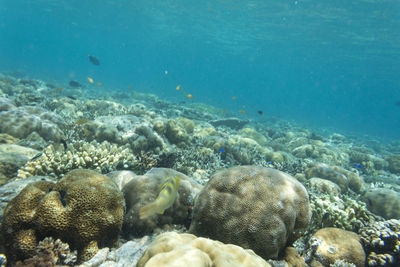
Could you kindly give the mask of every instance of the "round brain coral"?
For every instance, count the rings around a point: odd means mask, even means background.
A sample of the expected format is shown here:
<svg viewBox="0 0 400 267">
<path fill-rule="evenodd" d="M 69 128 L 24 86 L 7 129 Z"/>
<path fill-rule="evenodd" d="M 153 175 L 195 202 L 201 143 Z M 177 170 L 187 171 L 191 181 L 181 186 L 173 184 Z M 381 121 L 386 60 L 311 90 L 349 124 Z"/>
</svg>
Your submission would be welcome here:
<svg viewBox="0 0 400 267">
<path fill-rule="evenodd" d="M 70 172 L 62 179 L 56 183 L 42 181 L 30 184 L 23 189 L 17 197 L 10 201 L 5 210 L 1 229 L 6 245 L 7 255 L 12 261 L 21 260 L 32 256 L 37 246 L 37 242 L 45 237 L 59 238 L 70 245 L 72 249 L 78 250 L 79 260 L 89 260 L 97 251 L 99 246 L 114 246 L 118 240 L 118 235 L 122 225 L 125 206 L 124 198 L 117 185 L 109 178 L 91 170 L 78 169 Z"/>
<path fill-rule="evenodd" d="M 230 243 L 254 250 L 257 254 L 267 259 L 272 258 L 277 258 L 280 251 L 285 248 L 287 244 L 293 242 L 307 226 L 311 218 L 311 211 L 307 192 L 303 185 L 288 174 L 269 168 L 253 166 L 241 166 L 220 171 L 215 174 L 200 192 L 195 202 L 193 213 L 193 220 L 189 231 L 197 235 L 212 238 L 226 243 Z"/>
</svg>

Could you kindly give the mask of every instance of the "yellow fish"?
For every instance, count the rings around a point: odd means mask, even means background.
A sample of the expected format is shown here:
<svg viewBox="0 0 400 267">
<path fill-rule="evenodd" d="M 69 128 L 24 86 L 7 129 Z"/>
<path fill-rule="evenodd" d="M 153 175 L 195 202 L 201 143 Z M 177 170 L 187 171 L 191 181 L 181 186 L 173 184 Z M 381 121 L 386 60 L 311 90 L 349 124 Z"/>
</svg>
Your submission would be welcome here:
<svg viewBox="0 0 400 267">
<path fill-rule="evenodd" d="M 195 97 L 191 94 L 185 93 L 185 96 L 190 99 L 193 99 Z"/>
<path fill-rule="evenodd" d="M 98 86 L 102 86 L 103 84 L 100 82 L 97 83 Z"/>
<path fill-rule="evenodd" d="M 88 77 L 87 78 L 88 82 L 92 84 L 93 84 L 94 80 L 92 78 Z"/>
<path fill-rule="evenodd" d="M 246 114 L 246 112 L 247 111 L 243 110 L 238 111 L 242 114 Z"/>
<path fill-rule="evenodd" d="M 179 91 L 183 89 L 181 86 L 182 85 L 177 85 L 176 88 L 177 91 Z"/>
<path fill-rule="evenodd" d="M 165 210 L 172 206 L 176 198 L 180 182 L 180 176 L 170 176 L 165 179 L 161 187 L 161 190 L 158 196 L 154 202 L 148 204 L 141 208 L 139 213 L 140 219 L 145 219 L 153 215 L 158 214 L 163 214 Z"/>
</svg>

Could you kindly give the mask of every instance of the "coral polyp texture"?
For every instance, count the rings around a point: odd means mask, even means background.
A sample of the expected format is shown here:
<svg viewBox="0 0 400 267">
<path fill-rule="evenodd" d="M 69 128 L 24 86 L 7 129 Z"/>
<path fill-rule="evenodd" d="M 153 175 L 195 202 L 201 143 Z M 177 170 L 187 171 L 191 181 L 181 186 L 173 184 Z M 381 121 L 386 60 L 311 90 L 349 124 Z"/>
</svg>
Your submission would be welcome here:
<svg viewBox="0 0 400 267">
<path fill-rule="evenodd" d="M 395 219 L 391 220 L 377 222 L 361 229 L 360 233 L 364 248 L 367 254 L 367 266 L 400 266 L 400 221 Z"/>
<path fill-rule="evenodd" d="M 1 229 L 6 250 L 9 261 L 13 262 L 33 257 L 39 241 L 46 237 L 60 238 L 64 242 L 68 243 L 72 249 L 78 250 L 78 260 L 87 260 L 95 254 L 100 246 L 113 246 L 117 244 L 119 232 L 122 226 L 125 204 L 123 196 L 115 183 L 109 178 L 91 170 L 80 169 L 71 171 L 63 178 L 56 183 L 41 181 L 30 184 L 23 189 L 15 198 L 10 201 L 4 211 Z"/>
<path fill-rule="evenodd" d="M 134 157 L 128 145 L 118 146 L 105 141 L 101 143 L 94 141 L 88 143 L 84 141 L 79 141 L 68 145 L 66 151 L 63 148 L 52 145 L 48 146 L 40 157 L 30 161 L 23 167 L 18 170 L 17 178 L 24 178 L 35 175 L 42 175 L 57 176 L 62 175 L 73 169 L 80 168 L 90 168 L 102 173 L 106 173 L 118 169 L 125 169 L 134 164 Z"/>
<path fill-rule="evenodd" d="M 270 267 L 270 264 L 254 253 L 252 250 L 244 249 L 238 246 L 230 244 L 223 244 L 222 242 L 200 237 L 190 234 L 180 234 L 173 232 L 168 232 L 160 235 L 155 239 L 137 263 L 136 267 L 157 267 L 161 266 L 166 267 L 184 266 L 199 267 L 209 266 L 220 267 L 230 267 L 234 266 L 247 267 Z"/>
<path fill-rule="evenodd" d="M 302 231 L 306 229 L 311 219 L 311 211 L 307 192 L 304 186 L 291 176 L 283 172 L 268 168 L 255 166 L 241 166 L 223 170 L 214 174 L 196 198 L 193 214 L 193 220 L 189 231 L 199 236 L 208 237 L 226 243 L 230 243 L 254 250 L 257 254 L 267 259 L 272 258 L 277 258 L 279 253 L 289 244 L 301 235 Z"/>
</svg>

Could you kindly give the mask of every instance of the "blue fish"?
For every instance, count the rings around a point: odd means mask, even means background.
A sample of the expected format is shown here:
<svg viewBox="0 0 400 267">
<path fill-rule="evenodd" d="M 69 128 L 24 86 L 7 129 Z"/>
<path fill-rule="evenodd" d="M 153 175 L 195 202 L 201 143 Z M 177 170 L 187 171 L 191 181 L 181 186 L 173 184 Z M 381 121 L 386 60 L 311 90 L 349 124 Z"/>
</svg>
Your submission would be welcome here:
<svg viewBox="0 0 400 267">
<path fill-rule="evenodd" d="M 354 166 L 360 168 L 364 167 L 363 166 L 359 164 L 356 164 L 355 162 Z"/>
<path fill-rule="evenodd" d="M 274 163 L 272 162 L 267 162 L 267 164 L 271 165 L 272 164 Z"/>
<path fill-rule="evenodd" d="M 220 147 L 219 152 L 224 152 L 225 151 L 222 147 L 221 149 Z"/>
</svg>

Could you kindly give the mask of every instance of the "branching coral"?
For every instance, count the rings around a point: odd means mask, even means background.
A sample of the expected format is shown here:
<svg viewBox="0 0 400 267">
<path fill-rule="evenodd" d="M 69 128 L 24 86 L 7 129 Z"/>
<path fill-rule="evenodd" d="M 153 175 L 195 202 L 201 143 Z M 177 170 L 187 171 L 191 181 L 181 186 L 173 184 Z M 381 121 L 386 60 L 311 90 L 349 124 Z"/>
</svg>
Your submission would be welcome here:
<svg viewBox="0 0 400 267">
<path fill-rule="evenodd" d="M 62 175 L 73 169 L 80 168 L 87 168 L 94 169 L 100 172 L 105 173 L 118 169 L 126 169 L 130 167 L 134 164 L 134 156 L 128 146 L 118 146 L 107 142 L 97 143 L 95 140 L 89 143 L 81 141 L 68 145 L 67 150 L 57 149 L 55 146 L 51 145 L 45 149 L 42 156 L 34 160 L 29 161 L 24 167 L 18 170 L 17 178 L 25 178 L 34 175 L 44 175 L 57 176 Z"/>
</svg>

